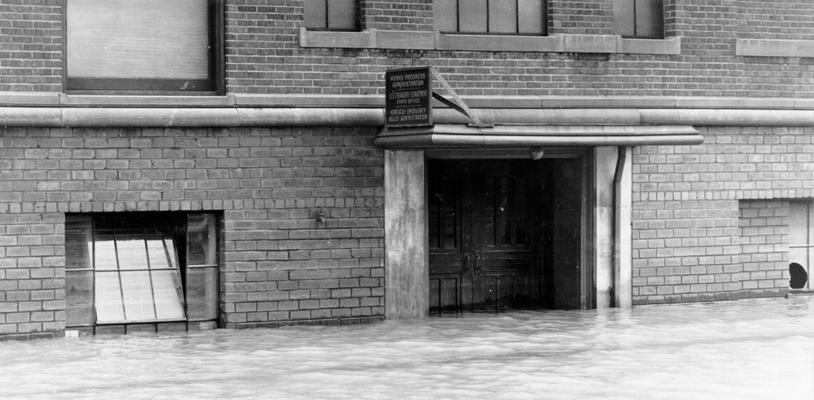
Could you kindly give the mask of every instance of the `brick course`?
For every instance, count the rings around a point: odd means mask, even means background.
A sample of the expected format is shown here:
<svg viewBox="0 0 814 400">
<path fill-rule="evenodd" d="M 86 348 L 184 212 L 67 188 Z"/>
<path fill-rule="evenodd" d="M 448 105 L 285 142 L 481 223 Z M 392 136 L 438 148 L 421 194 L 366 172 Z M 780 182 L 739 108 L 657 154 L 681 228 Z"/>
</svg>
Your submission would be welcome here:
<svg viewBox="0 0 814 400">
<path fill-rule="evenodd" d="M 367 129 L 231 129 L 227 130 L 187 129 L 0 129 L 0 331 L 2 335 L 62 330 L 65 318 L 64 261 L 64 212 L 172 211 L 177 210 L 223 210 L 224 226 L 221 273 L 222 324 L 232 327 L 282 320 L 383 316 L 383 153 L 371 145 L 373 134 Z M 325 214 L 326 222 L 320 225 L 315 219 L 318 212 Z"/>
<path fill-rule="evenodd" d="M 1 0 L 0 5 L 0 91 L 62 91 L 62 1 L 56 0 Z"/>
<path fill-rule="evenodd" d="M 788 285 L 787 261 L 788 241 L 788 199 L 809 199 L 814 197 L 814 147 L 811 140 L 814 128 L 700 128 L 706 144 L 691 146 L 643 146 L 634 148 L 633 173 L 633 266 L 634 303 L 646 303 L 730 299 L 745 297 L 782 295 Z"/>
<path fill-rule="evenodd" d="M 300 48 L 298 43 L 302 17 L 302 0 L 226 0 L 226 85 L 229 92 L 240 93 L 382 94 L 383 72 L 390 67 L 428 63 L 437 66 L 461 95 L 625 95 L 810 97 L 814 94 L 809 83 L 814 77 L 814 65 L 806 58 L 735 57 L 735 39 L 742 38 L 813 39 L 811 3 L 797 1 L 665 0 L 665 29 L 668 36 L 682 36 L 682 55 L 634 55 L 616 54 L 591 57 L 561 53 L 486 52 Z M 4 0 L 0 5 L 0 91 L 61 91 L 62 59 L 62 3 L 58 1 Z M 613 34 L 612 2 L 608 0 L 581 1 L 550 0 L 548 20 L 551 33 L 588 34 Z M 370 29 L 428 31 L 432 29 L 432 2 L 428 0 L 408 0 L 393 2 L 366 0 L 361 2 L 363 26 Z"/>
</svg>

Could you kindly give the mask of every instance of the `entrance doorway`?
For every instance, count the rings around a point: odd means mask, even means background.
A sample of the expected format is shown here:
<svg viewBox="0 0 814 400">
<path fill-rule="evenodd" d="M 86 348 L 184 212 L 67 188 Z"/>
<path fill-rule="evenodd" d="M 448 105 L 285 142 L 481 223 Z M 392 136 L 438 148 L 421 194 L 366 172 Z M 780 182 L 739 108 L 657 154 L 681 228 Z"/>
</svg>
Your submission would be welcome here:
<svg viewBox="0 0 814 400">
<path fill-rule="evenodd" d="M 580 308 L 584 306 L 583 288 L 590 274 L 580 270 L 582 247 L 583 162 L 581 158 L 526 160 L 428 160 L 429 307 L 431 315 L 463 311 L 485 311 L 496 312 L 514 309 L 562 308 Z"/>
</svg>

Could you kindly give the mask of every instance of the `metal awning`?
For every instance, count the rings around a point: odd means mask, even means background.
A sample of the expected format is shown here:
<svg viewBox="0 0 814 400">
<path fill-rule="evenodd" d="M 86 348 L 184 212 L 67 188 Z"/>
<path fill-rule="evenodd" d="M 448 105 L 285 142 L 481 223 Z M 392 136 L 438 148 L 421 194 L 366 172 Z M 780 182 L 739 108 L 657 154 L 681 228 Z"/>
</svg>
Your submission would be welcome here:
<svg viewBox="0 0 814 400">
<path fill-rule="evenodd" d="M 460 124 L 437 124 L 430 127 L 415 128 L 383 129 L 374 140 L 374 144 L 387 148 L 481 147 L 553 146 L 624 146 L 647 145 L 690 145 L 703 143 L 703 138 L 698 131 L 691 126 L 679 125 L 589 125 L 585 126 L 571 125 L 498 125 L 491 127 L 477 127 Z"/>
</svg>

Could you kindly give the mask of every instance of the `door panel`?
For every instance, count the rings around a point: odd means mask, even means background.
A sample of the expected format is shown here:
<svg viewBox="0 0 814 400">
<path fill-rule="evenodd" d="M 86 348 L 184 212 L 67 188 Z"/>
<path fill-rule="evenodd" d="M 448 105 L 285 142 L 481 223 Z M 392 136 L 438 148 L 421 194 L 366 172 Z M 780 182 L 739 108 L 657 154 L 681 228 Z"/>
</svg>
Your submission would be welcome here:
<svg viewBox="0 0 814 400">
<path fill-rule="evenodd" d="M 442 312 L 451 308 L 445 301 L 456 298 L 461 302 L 451 309 L 481 310 L 495 311 L 536 304 L 541 299 L 540 212 L 540 195 L 543 185 L 540 175 L 540 165 L 527 160 L 484 160 L 472 161 L 450 160 L 431 160 L 429 186 L 429 224 L 430 251 L 431 311 Z M 459 291 L 443 285 L 458 281 Z"/>
<path fill-rule="evenodd" d="M 557 163 L 553 163 L 549 169 L 550 174 L 551 212 L 551 240 L 548 247 L 551 255 L 547 270 L 550 270 L 549 304 L 552 308 L 573 309 L 581 309 L 581 276 L 580 272 L 581 252 L 581 234 L 582 162 L 578 159 L 567 159 Z"/>
</svg>

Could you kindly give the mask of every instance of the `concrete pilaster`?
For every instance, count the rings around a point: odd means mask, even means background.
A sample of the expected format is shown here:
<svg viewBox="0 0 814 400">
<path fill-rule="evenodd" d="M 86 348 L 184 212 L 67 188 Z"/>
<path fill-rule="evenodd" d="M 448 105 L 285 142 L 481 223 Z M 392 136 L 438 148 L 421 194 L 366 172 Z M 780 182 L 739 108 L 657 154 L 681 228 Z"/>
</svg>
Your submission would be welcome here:
<svg viewBox="0 0 814 400">
<path fill-rule="evenodd" d="M 615 214 L 614 251 L 614 305 L 619 308 L 631 308 L 632 304 L 632 193 L 632 147 L 619 147 L 619 159 L 617 163 L 616 174 L 614 185 L 615 191 L 615 205 L 614 210 Z"/>
<path fill-rule="evenodd" d="M 592 189 L 593 203 L 593 246 L 596 295 L 596 309 L 603 309 L 611 307 L 613 296 L 614 274 L 614 179 L 617 157 L 617 148 L 610 146 L 599 146 L 594 149 L 593 173 L 595 185 Z"/>
<path fill-rule="evenodd" d="M 425 164 L 423 151 L 403 150 L 394 151 L 386 150 L 385 155 L 385 307 L 386 318 L 393 319 L 426 318 L 428 310 L 429 269 L 425 183 Z"/>
</svg>

